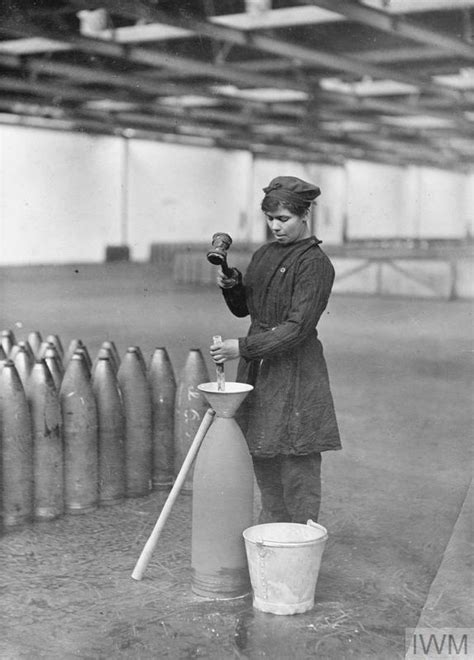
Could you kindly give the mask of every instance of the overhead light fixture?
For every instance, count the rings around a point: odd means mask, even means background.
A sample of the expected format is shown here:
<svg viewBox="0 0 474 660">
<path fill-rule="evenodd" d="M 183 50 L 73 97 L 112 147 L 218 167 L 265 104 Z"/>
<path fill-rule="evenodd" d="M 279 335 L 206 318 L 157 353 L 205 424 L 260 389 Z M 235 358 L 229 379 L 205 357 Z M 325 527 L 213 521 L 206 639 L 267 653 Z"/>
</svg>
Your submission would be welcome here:
<svg viewBox="0 0 474 660">
<path fill-rule="evenodd" d="M 209 17 L 210 22 L 244 30 L 265 29 L 281 28 L 299 25 L 306 25 L 331 22 L 336 21 L 345 21 L 344 17 L 334 12 L 314 6 L 298 6 L 294 7 L 289 7 L 267 11 L 246 11 L 245 13 L 231 14 L 225 14 Z"/>
<path fill-rule="evenodd" d="M 130 111 L 139 108 L 139 104 L 130 102 L 121 101 L 117 101 L 110 99 L 100 99 L 96 100 L 89 101 L 84 104 L 84 107 L 91 110 L 124 112 L 125 111 Z"/>
<path fill-rule="evenodd" d="M 267 124 L 253 125 L 251 126 L 251 130 L 256 133 L 269 134 L 281 134 L 283 131 L 285 134 L 298 132 L 299 128 L 296 126 L 291 126 L 287 125 L 266 123 Z"/>
<path fill-rule="evenodd" d="M 20 114 L 0 113 L 0 123 L 5 124 L 34 127 L 37 128 L 45 128 L 49 129 L 51 128 L 65 130 L 74 130 L 76 124 L 72 121 L 61 119 L 40 117 Z"/>
<path fill-rule="evenodd" d="M 388 116 L 384 116 L 381 118 L 384 123 L 401 127 L 408 128 L 428 129 L 433 128 L 446 128 L 453 127 L 453 122 L 449 120 L 425 115 L 415 115 L 411 116 L 404 116 L 400 117 Z"/>
<path fill-rule="evenodd" d="M 458 74 L 452 75 L 438 75 L 433 77 L 433 80 L 438 83 L 461 90 L 467 90 L 474 89 L 474 68 L 461 68 Z"/>
<path fill-rule="evenodd" d="M 212 106 L 218 104 L 218 100 L 206 96 L 192 95 L 183 95 L 181 96 L 172 96 L 160 97 L 158 103 L 160 105 L 167 105 L 174 106 L 178 105 L 184 107 L 189 107 Z"/>
<path fill-rule="evenodd" d="M 330 132 L 342 133 L 363 132 L 370 132 L 373 130 L 373 126 L 369 123 L 359 122 L 347 120 L 343 121 L 321 121 L 319 125 L 323 129 Z"/>
<path fill-rule="evenodd" d="M 186 29 L 158 23 L 152 23 L 148 24 L 141 24 L 130 26 L 125 26 L 112 29 L 104 29 L 94 32 L 93 36 L 106 40 L 111 40 L 120 43 L 136 43 L 160 41 L 190 37 L 194 36 L 194 32 Z"/>
<path fill-rule="evenodd" d="M 0 53 L 4 53 L 24 55 L 47 52 L 51 52 L 71 50 L 71 46 L 69 44 L 58 41 L 37 37 L 30 38 L 26 38 L 1 41 L 0 44 Z"/>
<path fill-rule="evenodd" d="M 354 94 L 358 96 L 384 96 L 413 94 L 418 92 L 418 87 L 408 84 L 390 80 L 373 80 L 369 79 L 353 82 L 345 82 L 338 78 L 325 78 L 320 80 L 320 85 L 323 90 L 348 94 Z"/>
<path fill-rule="evenodd" d="M 300 25 L 304 26 L 339 21 L 346 21 L 345 17 L 337 12 L 310 5 L 279 8 L 274 10 L 271 6 L 271 0 L 246 0 L 245 11 L 240 13 L 209 16 L 208 20 L 213 23 L 243 30 L 268 29 L 276 29 Z M 80 30 L 82 34 L 120 43 L 137 43 L 194 37 L 196 33 L 189 29 L 158 23 L 143 23 L 115 28 L 106 9 L 99 8 L 95 10 L 83 10 L 77 13 L 80 20 Z M 474 7 L 474 0 L 360 0 L 362 4 L 394 14 Z"/>
<path fill-rule="evenodd" d="M 302 101 L 308 100 L 309 96 L 306 92 L 294 90 L 267 88 L 240 89 L 232 85 L 218 85 L 212 87 L 212 90 L 218 94 L 236 98 L 253 100 L 265 102 L 279 102 Z"/>
<path fill-rule="evenodd" d="M 50 117 L 59 119 L 64 117 L 65 113 L 63 109 L 52 106 L 43 106 L 39 104 L 17 102 L 12 105 L 13 112 L 19 114 L 25 114 L 38 117 Z"/>
<path fill-rule="evenodd" d="M 447 141 L 448 146 L 467 155 L 474 155 L 474 141 L 470 141 L 463 139 L 452 138 Z"/>
</svg>

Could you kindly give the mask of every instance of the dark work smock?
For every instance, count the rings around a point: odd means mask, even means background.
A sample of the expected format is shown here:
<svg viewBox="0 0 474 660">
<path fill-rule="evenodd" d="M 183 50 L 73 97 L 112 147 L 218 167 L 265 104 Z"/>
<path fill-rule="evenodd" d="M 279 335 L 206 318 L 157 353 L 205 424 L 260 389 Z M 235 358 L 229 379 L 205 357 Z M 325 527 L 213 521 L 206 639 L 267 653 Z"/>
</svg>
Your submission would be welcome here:
<svg viewBox="0 0 474 660">
<path fill-rule="evenodd" d="M 320 242 L 314 236 L 286 246 L 273 242 L 263 246 L 255 252 L 243 280 L 231 289 L 222 289 L 226 302 L 233 315 L 240 317 L 250 314 L 251 323 L 247 337 L 239 339 L 240 359 L 236 381 L 252 384 L 254 389 L 243 402 L 236 416 L 247 440 L 251 453 L 256 456 L 269 457 L 279 454 L 299 455 L 341 448 L 326 364 L 316 328 L 319 319 L 327 304 L 334 279 L 334 269 L 329 259 L 319 247 Z"/>
</svg>

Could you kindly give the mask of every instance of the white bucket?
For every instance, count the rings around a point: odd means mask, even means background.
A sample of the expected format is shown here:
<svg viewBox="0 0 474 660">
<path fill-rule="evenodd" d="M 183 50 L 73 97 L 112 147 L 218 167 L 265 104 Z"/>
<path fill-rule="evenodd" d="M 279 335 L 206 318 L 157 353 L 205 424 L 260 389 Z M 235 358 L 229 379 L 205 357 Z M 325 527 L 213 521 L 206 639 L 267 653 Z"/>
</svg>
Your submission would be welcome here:
<svg viewBox="0 0 474 660">
<path fill-rule="evenodd" d="M 307 525 L 294 523 L 272 523 L 253 526 L 243 531 L 253 595 L 253 606 L 260 611 L 282 615 L 288 615 L 305 612 L 313 608 L 316 583 L 318 578 L 322 556 L 327 538 L 327 529 L 309 520 Z"/>
</svg>

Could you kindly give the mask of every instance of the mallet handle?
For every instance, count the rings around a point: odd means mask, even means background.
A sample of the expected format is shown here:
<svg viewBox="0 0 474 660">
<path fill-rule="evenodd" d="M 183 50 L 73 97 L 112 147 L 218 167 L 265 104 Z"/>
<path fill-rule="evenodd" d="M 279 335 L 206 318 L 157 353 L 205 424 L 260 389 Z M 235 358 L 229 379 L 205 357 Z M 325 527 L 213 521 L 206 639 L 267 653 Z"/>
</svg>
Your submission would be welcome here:
<svg viewBox="0 0 474 660">
<path fill-rule="evenodd" d="M 232 267 L 228 266 L 227 260 L 224 258 L 222 261 L 221 266 L 224 276 L 229 278 L 234 276 L 234 272 Z"/>
<path fill-rule="evenodd" d="M 155 548 L 162 530 L 189 471 L 215 415 L 215 411 L 210 407 L 206 412 L 202 420 L 198 430 L 185 458 L 171 490 L 154 527 L 143 549 L 132 573 L 131 577 L 136 580 L 141 580 Z"/>
</svg>

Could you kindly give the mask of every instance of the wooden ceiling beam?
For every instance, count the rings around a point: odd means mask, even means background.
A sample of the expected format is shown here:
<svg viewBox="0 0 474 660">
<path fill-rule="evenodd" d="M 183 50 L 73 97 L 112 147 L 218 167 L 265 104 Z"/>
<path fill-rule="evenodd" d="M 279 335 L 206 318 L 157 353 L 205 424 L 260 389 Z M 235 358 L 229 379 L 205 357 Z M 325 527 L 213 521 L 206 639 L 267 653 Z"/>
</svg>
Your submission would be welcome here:
<svg viewBox="0 0 474 660">
<path fill-rule="evenodd" d="M 103 94 L 98 93 L 74 88 L 67 84 L 58 82 L 54 83 L 38 81 L 34 81 L 30 79 L 23 79 L 16 77 L 0 76 L 0 89 L 20 92 L 29 95 L 47 97 L 49 103 L 56 102 L 61 99 L 81 102 L 85 102 L 90 100 L 103 99 Z"/>
<path fill-rule="evenodd" d="M 193 93 L 208 94 L 214 98 L 215 94 L 197 87 L 171 85 L 165 88 L 162 83 L 155 84 L 148 78 L 131 74 L 113 73 L 83 66 L 73 65 L 37 58 L 22 58 L 0 55 L 0 64 L 11 67 L 17 67 L 21 66 L 27 71 L 39 74 L 59 76 L 69 76 L 81 83 L 97 82 L 108 85 L 113 84 L 134 92 L 138 91 L 155 96 L 166 95 L 180 95 Z M 400 115 L 407 114 L 413 115 L 426 113 L 441 119 L 457 121 L 460 127 L 465 127 L 466 123 L 462 116 L 457 118 L 452 109 L 445 111 L 441 109 L 431 109 L 420 103 L 415 104 L 395 102 L 325 91 L 319 91 L 312 104 L 317 103 L 319 99 L 325 103 L 329 102 L 339 106 L 349 107 L 352 112 L 358 112 L 368 110 Z M 231 97 L 225 97 L 229 102 L 236 101 Z M 109 89 L 101 95 L 109 96 Z M 94 98 L 99 98 L 101 93 L 97 93 Z M 63 92 L 68 88 L 64 85 Z"/>
<path fill-rule="evenodd" d="M 317 139 L 319 151 L 339 154 L 343 153 L 348 156 L 357 154 L 361 149 L 370 150 L 373 146 L 360 141 L 345 140 L 341 137 L 338 141 L 324 133 L 308 132 L 303 135 L 293 136 L 284 132 L 274 136 L 256 135 L 249 131 L 242 131 L 240 127 L 237 130 L 232 120 L 227 128 L 234 139 L 238 139 L 239 134 L 246 137 L 248 149 L 249 143 L 258 143 L 286 145 L 302 147 L 315 151 L 311 141 Z M 182 133 L 182 128 L 172 117 L 154 116 L 148 117 L 134 113 L 119 113 L 113 115 L 113 121 L 123 127 L 132 128 L 145 126 L 149 129 L 159 129 L 164 127 L 172 129 Z M 415 157 L 426 160 L 439 162 L 439 153 L 423 144 L 412 144 L 408 145 L 397 142 L 395 151 L 398 155 L 411 158 Z M 190 134 L 212 136 L 214 131 L 214 136 L 223 140 L 227 139 L 222 134 L 223 129 L 217 129 L 213 126 L 205 128 L 200 124 L 194 125 L 194 133 L 190 117 L 185 121 Z M 387 154 L 388 139 L 383 144 L 383 148 Z M 93 113 L 86 113 L 86 115 L 93 115 Z"/>
<path fill-rule="evenodd" d="M 74 36 L 67 39 L 77 47 L 87 52 L 123 59 L 129 62 L 138 63 L 143 65 L 165 67 L 191 72 L 196 70 L 196 66 L 203 73 L 202 64 L 183 58 L 140 48 L 124 49 L 116 44 L 86 37 Z M 273 85 L 278 88 L 305 89 L 305 85 L 289 80 L 279 78 L 275 80 L 267 76 L 257 76 L 249 72 L 240 72 L 239 77 L 241 84 L 244 80 L 249 86 L 259 83 L 265 87 Z M 226 78 L 227 83 L 231 81 L 237 69 L 222 65 L 218 69 L 218 78 Z M 378 110 L 380 103 L 364 98 L 364 106 L 370 109 L 371 103 L 374 110 Z M 455 90 L 449 90 L 450 95 L 457 99 L 462 98 L 461 94 Z M 406 106 L 400 104 L 398 111 L 393 103 L 394 112 L 403 113 Z M 228 28 L 223 28 L 211 25 L 212 30 L 229 32 Z M 46 36 L 50 38 L 60 38 L 57 34 L 45 34 L 41 31 L 41 35 L 35 36 Z M 425 113 L 430 112 L 428 108 L 424 108 L 419 103 L 417 111 Z M 347 105 L 348 101 L 344 97 L 348 95 L 340 95 L 342 104 Z M 206 64 L 204 68 L 212 70 L 215 68 L 213 64 Z M 16 31 L 23 30 L 16 22 Z M 239 36 L 245 39 L 245 34 Z M 236 30 L 230 30 L 234 34 Z M 64 39 L 64 34 L 60 37 Z"/>
<path fill-rule="evenodd" d="M 121 59 L 140 65 L 157 68 L 165 68 L 191 75 L 206 76 L 215 79 L 248 87 L 283 87 L 301 91 L 307 91 L 307 87 L 297 80 L 277 78 L 257 74 L 234 67 L 207 62 L 175 55 L 169 52 L 147 49 L 136 46 L 125 46 L 109 41 L 70 33 L 66 35 L 57 30 L 41 28 L 32 24 L 28 21 L 23 24 L 19 19 L 14 22 L 3 24 L 2 29 L 16 34 L 20 36 L 36 36 L 66 42 L 79 50 L 114 59 Z M 90 5 L 97 4 L 104 7 L 104 3 L 95 3 L 91 1 Z"/>
<path fill-rule="evenodd" d="M 138 85 L 141 78 L 134 75 L 122 74 L 113 75 L 114 85 L 136 93 L 137 89 L 145 93 L 150 93 L 154 99 L 159 96 L 206 95 L 213 99 L 219 99 L 228 104 L 268 112 L 273 107 L 275 113 L 292 112 L 291 106 L 286 104 L 274 104 L 267 102 L 228 96 L 223 93 L 212 91 L 197 85 L 185 85 L 172 83 L 168 85 L 162 83 L 154 84 L 150 83 L 151 75 L 147 77 L 145 85 Z M 85 66 L 67 64 L 42 58 L 32 57 L 22 57 L 0 54 L 0 66 L 20 70 L 29 74 L 59 77 L 64 76 L 74 80 L 78 83 L 96 83 L 105 82 L 110 84 L 111 76 L 110 72 Z M 30 80 L 25 80 L 4 76 L 4 87 L 45 96 L 49 95 L 68 98 L 85 102 L 92 99 L 101 99 L 108 98 L 133 101 L 133 98 L 120 96 L 108 89 L 102 92 L 83 88 L 78 90 L 65 81 L 60 83 L 37 79 L 33 88 Z M 302 117 L 304 113 L 304 108 L 294 113 L 296 117 Z"/>
<path fill-rule="evenodd" d="M 133 129 L 133 135 L 129 134 L 129 122 L 124 122 L 123 118 L 111 117 L 94 119 L 92 115 L 83 117 L 74 115 L 60 119 L 15 114 L 4 116 L 0 114 L 0 123 L 15 124 L 56 130 L 79 131 L 85 130 L 92 133 L 106 134 L 155 140 L 177 142 L 181 144 L 199 144 L 227 149 L 244 149 L 263 157 L 271 157 L 342 165 L 348 159 L 367 160 L 402 166 L 412 163 L 422 165 L 430 164 L 451 169 L 462 169 L 464 161 L 458 156 L 440 161 L 439 153 L 434 160 L 421 157 L 416 150 L 409 154 L 391 153 L 373 146 L 359 147 L 340 145 L 336 147 L 333 143 L 315 145 L 307 141 L 295 141 L 284 135 L 278 142 L 262 137 L 249 136 L 244 133 L 210 138 L 201 134 L 198 128 L 195 134 L 176 133 L 176 128 L 168 124 L 145 129 Z"/>
<path fill-rule="evenodd" d="M 456 111 L 456 113 L 448 108 L 434 109 L 417 102 L 413 103 L 405 102 L 406 103 L 388 101 L 381 99 L 361 97 L 354 95 L 325 91 L 318 95 L 323 104 L 332 103 L 339 107 L 350 108 L 353 112 L 358 113 L 367 111 L 374 112 L 384 115 L 409 116 L 414 116 L 425 115 L 446 121 L 451 122 L 458 127 L 467 130 L 474 130 L 474 123 L 468 121 L 464 116 L 463 111 Z M 314 102 L 317 108 L 318 97 L 317 96 Z"/>
<path fill-rule="evenodd" d="M 231 127 L 240 126 L 249 127 L 260 135 L 257 127 L 271 125 L 280 126 L 282 134 L 297 127 L 300 133 L 307 136 L 325 136 L 334 139 L 353 139 L 357 141 L 360 135 L 364 141 L 371 137 L 388 140 L 392 139 L 398 144 L 415 140 L 426 146 L 430 146 L 428 134 L 423 134 L 419 131 L 405 129 L 377 122 L 366 122 L 372 125 L 372 131 L 348 131 L 326 130 L 321 122 L 302 121 L 298 118 L 286 120 L 276 118 L 270 114 L 262 115 L 254 114 L 251 118 L 247 115 L 229 111 L 206 109 L 166 107 L 154 104 L 147 107 L 142 107 L 140 112 L 119 112 L 120 117 L 131 122 L 141 122 L 151 126 L 155 120 L 161 121 L 163 117 L 171 117 L 170 122 L 176 124 L 176 118 L 189 123 L 194 121 L 202 125 L 216 127 L 216 122 L 220 124 L 226 124 Z M 333 113 L 326 113 L 326 121 L 338 121 Z M 463 133 L 458 130 L 456 134 L 472 137 L 472 133 Z"/>
<path fill-rule="evenodd" d="M 409 47 L 393 48 L 377 50 L 371 50 L 346 53 L 347 57 L 353 57 L 364 61 L 380 63 L 391 63 L 398 64 L 404 62 L 415 62 L 421 60 L 433 61 L 434 60 L 444 60 L 452 58 L 458 58 L 458 55 L 452 54 L 433 46 L 417 46 L 415 47 Z"/>
<path fill-rule="evenodd" d="M 322 66 L 334 70 L 351 72 L 361 76 L 369 76 L 379 79 L 388 79 L 417 86 L 424 91 L 449 97 L 456 98 L 456 93 L 452 90 L 412 76 L 403 75 L 398 72 L 376 66 L 334 53 L 320 51 L 256 32 L 246 33 L 239 30 L 192 18 L 175 17 L 158 10 L 149 8 L 149 15 L 156 22 L 190 30 L 199 35 L 255 49 L 296 60 L 315 66 Z M 109 0 L 90 0 L 88 4 L 107 8 L 112 13 L 119 13 L 123 9 L 133 14 L 134 3 L 129 0 L 122 0 L 118 8 L 116 2 Z M 136 18 L 140 19 L 140 11 L 136 9 Z M 294 88 L 291 82 L 287 86 Z M 470 49 L 474 54 L 474 47 Z"/>
<path fill-rule="evenodd" d="M 399 145 L 390 151 L 387 148 L 387 144 L 372 142 L 365 144 L 361 142 L 357 144 L 351 143 L 340 143 L 333 141 L 322 141 L 318 139 L 317 144 L 321 150 L 338 155 L 344 154 L 347 158 L 356 157 L 360 157 L 368 152 L 377 152 L 389 154 L 392 159 L 394 156 L 404 160 L 420 160 L 424 162 L 439 163 L 440 159 L 439 151 L 432 149 L 427 149 L 420 145 L 411 145 L 407 148 Z M 291 136 L 282 136 L 281 140 L 286 143 L 291 143 L 303 146 L 307 144 L 308 148 L 312 148 L 313 144 L 309 137 L 303 136 L 295 138 L 291 138 Z M 453 153 L 451 161 L 456 162 L 456 155 Z"/>
<path fill-rule="evenodd" d="M 278 115 L 294 117 L 294 125 L 300 121 L 299 134 L 286 136 L 293 143 L 309 141 L 304 122 L 310 120 L 313 111 L 317 121 L 356 118 L 359 112 L 393 115 L 415 115 L 426 114 L 455 122 L 461 134 L 472 135 L 474 125 L 461 115 L 462 105 L 457 100 L 466 96 L 453 90 L 452 98 L 441 94 L 431 99 L 402 103 L 331 92 L 317 91 L 310 104 L 255 101 L 219 95 L 226 103 L 248 108 L 250 114 L 243 118 L 234 112 L 221 109 L 175 109 L 153 104 L 153 116 L 140 113 L 119 113 L 94 110 L 63 108 L 77 121 L 91 121 L 90 127 L 103 125 L 107 131 L 119 115 L 124 128 L 129 128 L 139 121 L 161 123 L 163 130 L 179 130 L 181 124 L 198 136 L 199 131 L 218 135 L 223 131 L 233 134 L 255 124 L 256 129 L 252 140 L 271 144 L 274 136 L 257 131 L 261 123 L 279 123 Z M 125 88 L 131 95 L 138 90 L 155 98 L 165 93 L 179 95 L 192 93 L 211 96 L 214 100 L 218 95 L 209 85 L 166 85 L 153 81 L 153 70 L 167 68 L 188 75 L 204 75 L 249 87 L 264 87 L 273 86 L 283 89 L 296 89 L 311 91 L 312 81 L 308 79 L 298 80 L 258 75 L 253 71 L 226 64 L 216 65 L 138 47 L 123 48 L 119 45 L 74 34 L 69 41 L 75 48 L 119 61 L 150 67 L 149 74 L 127 74 L 113 70 L 101 69 L 62 63 L 54 59 L 5 57 L 12 67 L 22 69 L 35 76 L 64 76 L 83 85 L 97 84 L 107 86 L 104 92 L 86 89 L 78 90 L 69 84 L 55 81 L 33 80 L 12 82 L 12 91 L 46 97 L 68 98 L 84 103 L 92 98 L 115 98 L 117 93 L 111 90 L 111 86 Z M 415 140 L 423 157 L 431 158 L 433 150 L 421 134 L 399 127 L 386 127 L 382 118 L 370 116 L 359 120 L 374 125 L 374 131 L 366 134 L 340 133 L 317 128 L 319 134 L 332 144 L 338 141 L 358 142 L 354 150 L 367 149 L 367 144 L 377 141 L 393 151 L 404 149 L 390 140 L 383 142 L 387 135 L 414 135 L 406 141 Z M 292 44 L 287 44 L 291 50 L 283 53 L 289 63 L 293 61 L 295 52 Z M 239 40 L 243 36 L 247 47 L 253 44 L 252 35 L 240 35 Z M 281 134 L 285 135 L 285 126 L 293 126 L 290 119 L 282 122 Z M 310 66 L 316 66 L 312 50 L 305 48 L 305 52 L 312 53 Z M 282 43 L 264 35 L 264 39 L 278 45 Z M 64 34 L 56 33 L 53 38 L 64 40 Z M 239 82 L 232 78 L 238 70 Z M 214 37 L 217 25 L 211 25 Z M 380 138 L 379 130 L 387 133 Z M 17 30 L 27 29 L 17 24 Z M 145 107 L 151 102 L 144 99 Z M 430 109 L 429 104 L 440 106 Z M 78 98 L 79 91 L 85 95 Z M 29 26 L 34 32 L 38 28 Z"/>
<path fill-rule="evenodd" d="M 433 30 L 400 17 L 380 10 L 371 8 L 353 0 L 302 0 L 305 4 L 327 9 L 342 15 L 349 19 L 391 34 L 443 50 L 470 60 L 474 59 L 474 44 L 455 38 L 442 32 Z"/>
<path fill-rule="evenodd" d="M 154 83 L 151 79 L 136 75 L 109 71 L 92 67 L 67 64 L 59 62 L 36 58 L 24 58 L 23 69 L 40 75 L 59 76 L 71 79 L 77 83 L 89 85 L 94 84 L 104 85 L 108 88 L 112 87 L 118 87 L 141 93 L 152 95 L 156 95 L 163 94 L 163 85 L 159 83 Z"/>
<path fill-rule="evenodd" d="M 417 150 L 420 156 L 434 158 L 437 152 L 428 137 L 419 135 L 406 136 L 400 131 L 387 129 L 382 133 L 378 130 L 371 133 L 335 133 L 324 129 L 320 125 L 315 128 L 307 124 L 301 127 L 296 136 L 287 130 L 294 128 L 294 124 L 290 122 L 276 122 L 270 118 L 249 122 L 248 118 L 229 112 L 212 112 L 170 108 L 153 108 L 153 115 L 136 112 L 118 112 L 111 115 L 129 128 L 144 127 L 153 128 L 165 126 L 178 129 L 181 124 L 176 119 L 189 126 L 195 125 L 195 131 L 199 133 L 199 128 L 208 133 L 214 131 L 217 135 L 224 130 L 230 130 L 234 132 L 244 127 L 258 139 L 274 139 L 269 135 L 259 133 L 256 129 L 258 125 L 279 124 L 282 130 L 276 136 L 288 136 L 294 142 L 319 139 L 325 144 L 342 144 L 351 145 L 355 148 L 366 147 L 368 143 L 376 142 L 386 149 L 407 153 Z M 84 114 L 99 118 L 99 113 L 85 109 L 79 111 L 79 115 Z M 220 125 L 216 126 L 216 120 Z"/>
<path fill-rule="evenodd" d="M 106 98 L 118 101 L 137 101 L 129 96 L 99 92 L 94 90 L 76 89 L 62 83 L 52 83 L 41 81 L 22 80 L 17 78 L 3 77 L 0 88 L 19 91 L 24 93 L 60 99 L 68 99 L 84 103 L 93 100 L 102 100 Z M 307 115 L 308 110 L 303 106 L 292 108 L 285 104 L 267 104 L 240 99 L 229 98 L 229 103 L 247 108 L 253 113 L 251 121 L 258 123 L 268 122 L 275 123 L 282 113 L 293 115 L 294 121 L 303 121 Z M 367 109 L 366 105 L 349 97 L 346 101 L 346 113 L 342 112 L 339 107 L 333 109 L 327 108 L 325 104 L 322 111 L 317 109 L 314 122 L 323 119 L 337 121 L 354 120 L 360 112 Z M 250 119 L 248 114 L 227 113 L 209 108 L 194 108 L 188 111 L 197 119 L 204 120 L 208 118 L 219 121 L 224 117 L 231 114 L 233 122 L 237 124 L 248 124 Z M 184 109 L 170 106 L 162 106 L 148 102 L 148 108 L 155 112 L 160 111 L 170 112 L 177 116 L 181 116 Z M 383 109 L 386 114 L 393 114 L 393 104 L 379 102 L 379 109 Z M 386 126 L 376 118 L 369 118 L 369 122 L 380 127 Z M 443 119 L 452 119 L 452 115 L 438 111 L 437 116 Z M 471 133 L 474 128 L 469 124 L 464 124 L 457 129 L 466 132 L 466 125 Z M 326 99 L 334 102 L 334 95 L 330 93 L 325 93 Z M 418 114 L 414 109 L 409 108 L 412 114 Z M 337 94 L 337 106 L 340 102 L 340 98 Z M 263 117 L 257 113 L 266 113 Z M 397 103 L 396 110 L 400 110 Z"/>
<path fill-rule="evenodd" d="M 43 95 L 51 94 L 73 98 L 85 102 L 92 99 L 102 99 L 111 98 L 116 100 L 137 101 L 129 96 L 119 96 L 109 88 L 112 80 L 115 87 L 120 87 L 135 94 L 138 90 L 142 93 L 151 95 L 155 99 L 159 97 L 192 95 L 207 96 L 238 107 L 257 108 L 268 111 L 270 104 L 268 103 L 236 98 L 215 91 L 211 92 L 202 86 L 171 83 L 154 83 L 151 75 L 145 77 L 132 74 L 121 74 L 85 66 L 68 64 L 36 57 L 22 57 L 0 54 L 0 66 L 21 70 L 30 75 L 62 77 L 71 79 L 79 84 L 104 84 L 108 87 L 103 91 L 93 91 L 86 88 L 77 90 L 65 81 L 60 84 L 38 79 L 36 89 L 33 90 L 29 81 L 23 81 L 19 79 L 9 78 L 8 83 L 11 87 L 15 88 L 15 80 L 18 80 L 17 87 L 33 93 L 39 93 Z M 284 104 L 284 109 L 288 111 L 288 106 Z M 278 107 L 280 113 L 283 107 Z"/>
<path fill-rule="evenodd" d="M 347 52 L 343 53 L 347 57 L 365 62 L 400 64 L 405 63 L 416 62 L 422 60 L 433 62 L 433 60 L 445 60 L 451 57 L 444 52 L 438 49 L 425 47 L 411 47 L 407 48 L 378 50 Z M 274 58 L 270 59 L 254 59 L 246 61 L 234 62 L 239 68 L 258 71 L 283 71 L 297 67 L 301 67 L 301 62 L 290 59 L 280 58 Z"/>
<path fill-rule="evenodd" d="M 82 65 L 70 64 L 35 56 L 22 57 L 0 54 L 0 66 L 7 68 L 17 69 L 37 75 L 60 77 L 73 80 L 79 84 L 104 84 L 108 88 L 103 92 L 98 92 L 97 97 L 103 98 L 110 95 L 112 86 L 127 89 L 134 93 L 138 91 L 155 97 L 173 95 L 204 94 L 202 86 L 186 84 L 179 84 L 172 82 L 155 82 L 153 74 L 147 73 L 138 74 L 134 73 L 128 74 Z"/>
<path fill-rule="evenodd" d="M 452 55 L 438 49 L 420 46 L 411 48 L 395 48 L 383 50 L 344 52 L 346 57 L 364 62 L 389 63 L 401 66 L 406 66 L 424 61 L 423 66 L 417 65 L 417 71 L 427 78 L 439 72 L 448 71 L 455 71 L 467 65 L 464 59 Z M 334 75 L 333 70 L 319 68 L 316 74 L 313 67 L 305 67 L 300 60 L 280 57 L 274 58 L 263 58 L 237 61 L 233 61 L 232 65 L 245 70 L 263 72 L 292 72 L 302 76 L 309 76 L 307 79 L 310 84 L 318 84 L 321 78 Z M 342 79 L 351 78 L 349 79 L 360 78 L 353 74 L 346 73 L 340 76 Z M 167 78 L 176 74 L 169 71 L 163 71 L 162 77 Z M 403 67 L 398 71 L 403 73 Z"/>
</svg>

